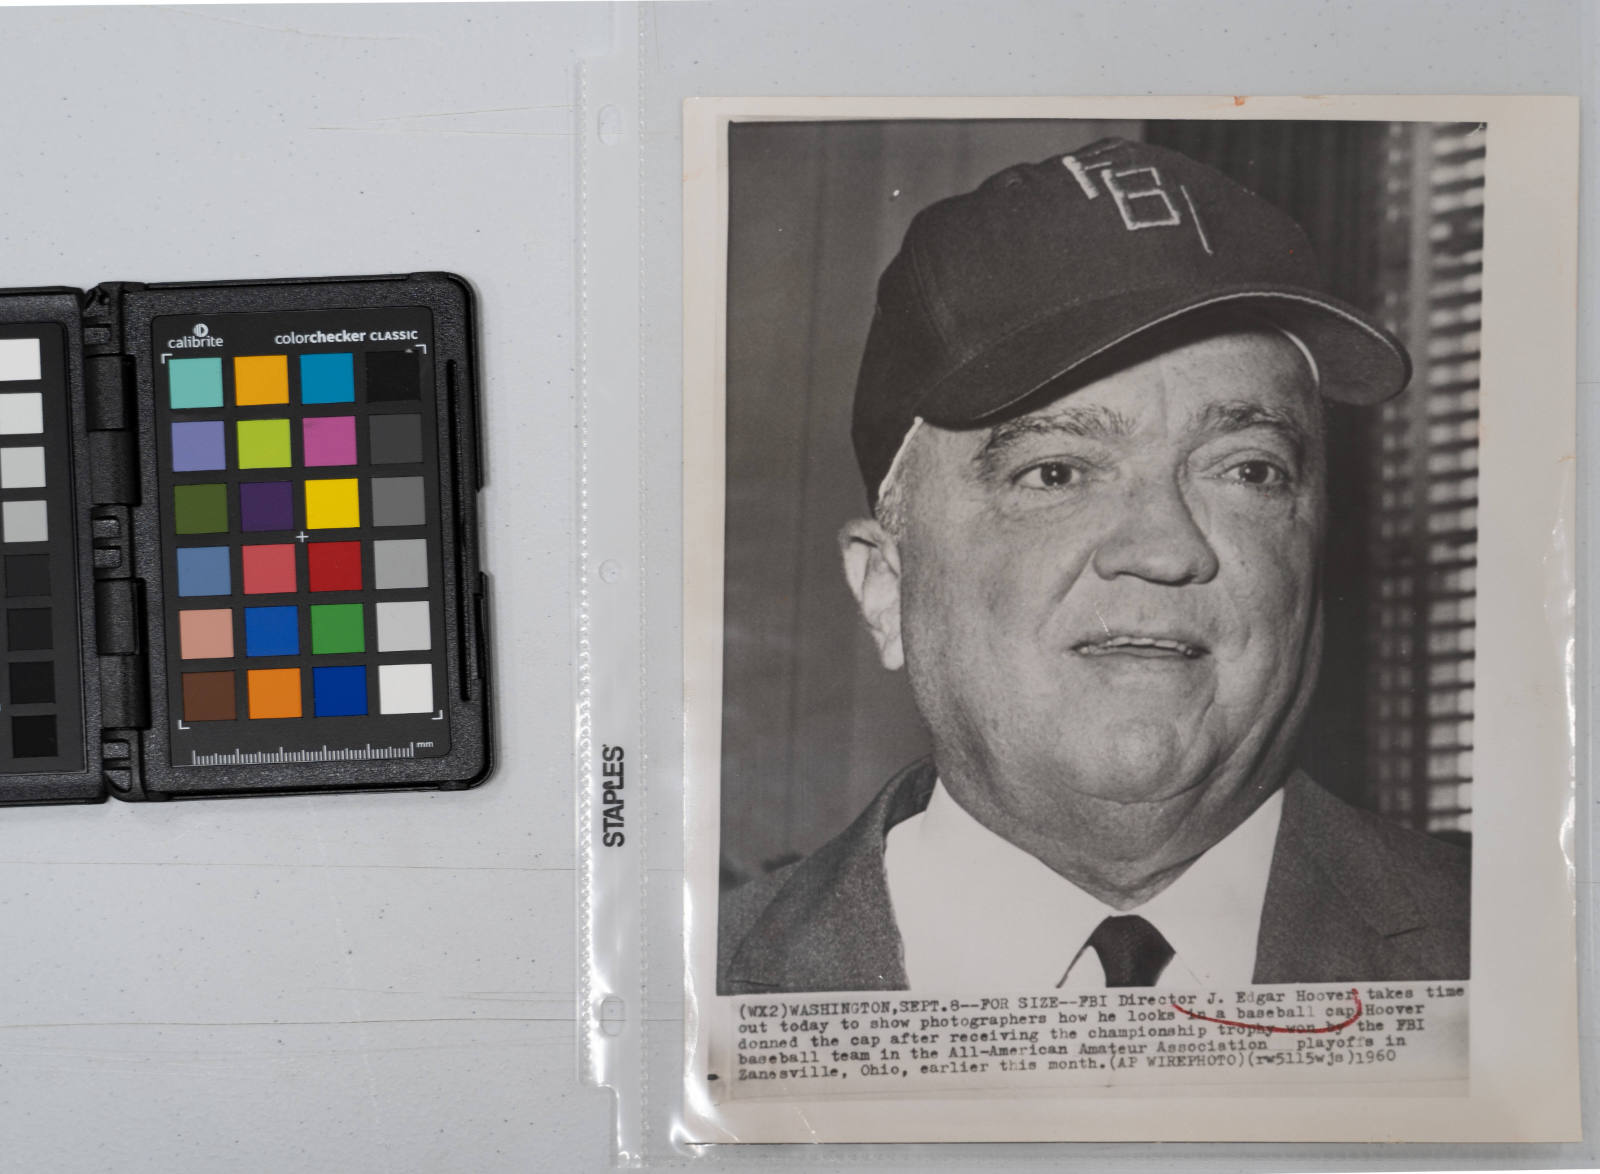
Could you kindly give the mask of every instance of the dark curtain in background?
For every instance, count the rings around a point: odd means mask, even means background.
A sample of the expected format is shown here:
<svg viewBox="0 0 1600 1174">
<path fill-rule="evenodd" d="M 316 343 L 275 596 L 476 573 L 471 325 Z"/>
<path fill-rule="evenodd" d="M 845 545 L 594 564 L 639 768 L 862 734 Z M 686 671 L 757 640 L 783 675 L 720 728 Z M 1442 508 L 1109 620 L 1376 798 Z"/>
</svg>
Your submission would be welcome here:
<svg viewBox="0 0 1600 1174">
<path fill-rule="evenodd" d="M 932 201 L 971 189 L 1005 165 L 1064 153 L 1106 136 L 1139 137 L 1136 121 L 915 121 L 737 123 L 730 129 L 727 342 L 727 439 L 724 694 L 721 788 L 724 879 L 731 883 L 767 871 L 814 849 L 849 822 L 894 772 L 929 749 L 903 674 L 883 671 L 843 580 L 835 538 L 842 523 L 868 511 L 849 436 L 851 399 L 881 271 L 893 256 L 912 217 Z"/>
</svg>

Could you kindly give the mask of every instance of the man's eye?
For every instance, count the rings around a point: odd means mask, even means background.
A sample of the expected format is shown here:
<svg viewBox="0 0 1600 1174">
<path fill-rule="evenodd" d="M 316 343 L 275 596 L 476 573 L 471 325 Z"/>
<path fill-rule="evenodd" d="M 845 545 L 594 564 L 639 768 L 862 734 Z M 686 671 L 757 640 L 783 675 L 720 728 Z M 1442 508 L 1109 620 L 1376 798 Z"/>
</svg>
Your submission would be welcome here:
<svg viewBox="0 0 1600 1174">
<path fill-rule="evenodd" d="M 1015 483 L 1022 487 L 1032 489 L 1047 489 L 1061 487 L 1081 481 L 1083 477 L 1082 470 L 1068 463 L 1059 461 L 1048 461 L 1032 466 L 1024 471 L 1015 479 Z"/>
<path fill-rule="evenodd" d="M 1228 469 L 1226 475 L 1240 483 L 1255 486 L 1269 486 L 1283 484 L 1288 478 L 1286 471 L 1271 462 L 1263 460 L 1249 460 L 1236 464 Z"/>
</svg>

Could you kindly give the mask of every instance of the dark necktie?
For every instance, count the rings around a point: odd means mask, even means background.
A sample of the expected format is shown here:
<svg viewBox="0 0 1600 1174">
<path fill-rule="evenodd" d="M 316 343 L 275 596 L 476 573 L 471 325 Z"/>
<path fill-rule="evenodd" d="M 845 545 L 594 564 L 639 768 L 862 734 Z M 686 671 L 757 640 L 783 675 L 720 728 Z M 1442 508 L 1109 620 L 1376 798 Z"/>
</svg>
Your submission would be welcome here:
<svg viewBox="0 0 1600 1174">
<path fill-rule="evenodd" d="M 1101 922 L 1088 940 L 1099 956 L 1108 987 L 1153 986 L 1175 951 L 1157 929 L 1142 917 L 1135 915 L 1108 916 Z"/>
</svg>

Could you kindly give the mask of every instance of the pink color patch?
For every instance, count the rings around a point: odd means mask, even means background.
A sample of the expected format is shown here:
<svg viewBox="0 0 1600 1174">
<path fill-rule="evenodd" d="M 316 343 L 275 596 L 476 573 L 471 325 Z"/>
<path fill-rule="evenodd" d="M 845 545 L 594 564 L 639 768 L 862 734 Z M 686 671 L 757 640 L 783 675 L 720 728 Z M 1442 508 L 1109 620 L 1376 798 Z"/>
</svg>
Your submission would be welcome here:
<svg viewBox="0 0 1600 1174">
<path fill-rule="evenodd" d="M 355 421 L 353 416 L 326 416 L 322 417 L 308 417 L 303 420 L 303 440 L 304 462 L 306 466 L 334 466 L 355 464 L 357 459 Z"/>
</svg>

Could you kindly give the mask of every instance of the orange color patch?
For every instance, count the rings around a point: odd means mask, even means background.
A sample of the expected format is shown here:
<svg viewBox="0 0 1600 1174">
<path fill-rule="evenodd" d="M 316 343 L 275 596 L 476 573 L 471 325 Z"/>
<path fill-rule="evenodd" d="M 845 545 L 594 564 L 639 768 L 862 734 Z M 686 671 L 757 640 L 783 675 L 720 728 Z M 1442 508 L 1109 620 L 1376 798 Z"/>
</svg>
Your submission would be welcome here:
<svg viewBox="0 0 1600 1174">
<path fill-rule="evenodd" d="M 300 673 L 299 668 L 256 669 L 248 671 L 248 695 L 249 717 L 253 719 L 270 718 L 297 718 L 302 716 Z"/>
</svg>

